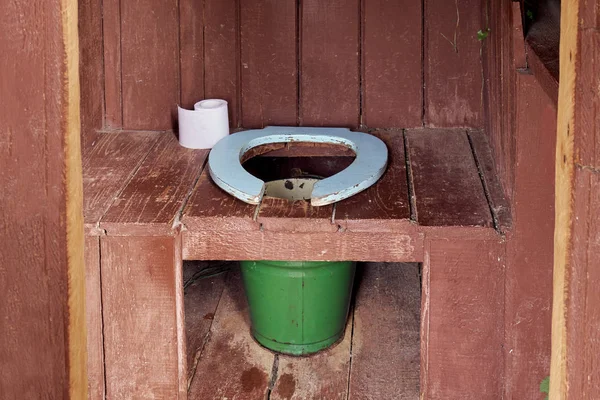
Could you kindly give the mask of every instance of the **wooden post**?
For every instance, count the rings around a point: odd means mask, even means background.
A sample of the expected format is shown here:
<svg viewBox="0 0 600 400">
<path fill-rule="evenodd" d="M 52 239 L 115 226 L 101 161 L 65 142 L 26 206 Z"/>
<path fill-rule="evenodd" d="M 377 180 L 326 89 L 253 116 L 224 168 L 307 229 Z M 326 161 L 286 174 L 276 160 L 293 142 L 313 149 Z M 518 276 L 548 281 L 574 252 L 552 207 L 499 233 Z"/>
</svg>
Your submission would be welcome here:
<svg viewBox="0 0 600 400">
<path fill-rule="evenodd" d="M 598 328 L 600 321 L 600 299 L 597 288 L 600 278 L 599 260 L 600 244 L 600 150 L 599 74 L 600 66 L 600 3 L 596 0 L 583 1 L 575 0 L 563 0 L 561 22 L 560 73 L 557 134 L 556 165 L 556 219 L 554 255 L 554 288 L 552 334 L 552 359 L 550 383 L 550 398 L 554 400 L 565 399 L 580 400 L 597 398 L 600 387 L 600 371 L 597 367 L 597 359 L 600 349 Z"/>
<path fill-rule="evenodd" d="M 20 0 L 0 0 L 0 72 L 0 85 L 2 92 L 0 103 L 0 358 L 0 399 L 50 398 L 83 399 L 87 398 L 85 308 L 84 303 L 84 241 L 83 228 L 79 101 L 79 55 L 77 31 L 77 0 L 24 1 Z"/>
</svg>

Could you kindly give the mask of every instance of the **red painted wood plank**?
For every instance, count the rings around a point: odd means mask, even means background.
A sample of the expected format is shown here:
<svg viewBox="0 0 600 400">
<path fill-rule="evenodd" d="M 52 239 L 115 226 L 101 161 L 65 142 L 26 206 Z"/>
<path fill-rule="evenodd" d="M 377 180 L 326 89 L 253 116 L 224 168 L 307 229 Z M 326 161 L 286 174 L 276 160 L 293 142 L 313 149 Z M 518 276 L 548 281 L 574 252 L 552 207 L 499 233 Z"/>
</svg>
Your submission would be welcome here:
<svg viewBox="0 0 600 400">
<path fill-rule="evenodd" d="M 181 81 L 180 86 L 181 91 L 179 101 L 182 107 L 191 109 L 196 102 L 204 98 L 204 0 L 179 0 L 179 22 L 180 30 L 179 35 L 180 47 L 179 52 Z"/>
<path fill-rule="evenodd" d="M 100 226 L 111 234 L 125 234 L 132 233 L 148 235 L 162 234 L 167 235 L 172 232 L 174 223 L 177 218 L 185 201 L 190 194 L 203 165 L 208 152 L 204 150 L 190 150 L 180 146 L 175 135 L 168 133 L 163 133 L 158 141 L 129 182 L 116 198 L 102 219 Z"/>
<path fill-rule="evenodd" d="M 295 232 L 337 232 L 338 226 L 332 223 L 333 215 L 333 205 L 329 205 L 318 207 L 313 207 L 308 200 L 291 201 L 283 199 L 264 197 L 260 205 L 257 218 L 257 222 L 262 225 L 262 229 L 272 231 Z"/>
<path fill-rule="evenodd" d="M 295 0 L 245 0 L 240 2 L 241 8 L 241 64 L 242 126 L 249 128 L 261 128 L 268 125 L 296 125 L 298 106 L 298 70 L 296 31 L 297 6 Z"/>
<path fill-rule="evenodd" d="M 228 103 L 230 127 L 240 127 L 240 93 L 239 64 L 240 60 L 239 29 L 240 22 L 238 16 L 240 0 L 204 0 L 204 22 L 204 35 L 205 51 L 204 55 L 205 81 L 205 98 L 216 98 L 225 99 Z"/>
<path fill-rule="evenodd" d="M 350 399 L 390 399 L 394 398 L 411 399 L 419 399 L 420 355 L 420 322 L 421 290 L 418 264 L 398 264 L 368 263 L 360 266 L 357 273 L 359 277 L 356 298 L 352 347 L 352 365 L 350 377 Z"/>
<path fill-rule="evenodd" d="M 209 340 L 201 356 L 197 367 L 195 379 L 192 381 L 188 395 L 188 399 L 221 399 L 225 398 L 262 399 L 267 398 L 268 389 L 274 362 L 274 354 L 260 346 L 253 340 L 250 331 L 249 313 L 239 270 L 229 274 L 219 305 L 216 312 Z"/>
<path fill-rule="evenodd" d="M 85 301 L 86 311 L 87 343 L 87 366 L 88 388 L 88 400 L 101 400 L 105 399 L 104 374 L 103 327 L 102 316 L 101 286 L 100 277 L 100 246 L 99 237 L 95 236 L 87 236 L 85 239 L 85 261 L 86 295 Z"/>
<path fill-rule="evenodd" d="M 253 230 L 258 230 L 258 224 L 253 219 L 257 206 L 245 203 L 237 199 L 220 189 L 211 179 L 207 168 L 204 168 L 183 213 L 182 222 L 188 229 L 195 230 L 217 231 L 222 230 L 232 231 Z"/>
<path fill-rule="evenodd" d="M 356 127 L 360 124 L 359 97 L 359 64 L 360 6 L 359 0 L 334 0 L 325 2 L 317 0 L 304 0 L 301 7 L 301 25 L 300 110 L 300 124 L 307 126 L 337 126 Z"/>
<path fill-rule="evenodd" d="M 418 225 L 433 226 L 484 226 L 489 227 L 493 225 L 489 207 L 465 130 L 457 130 L 427 129 L 423 130 L 411 130 L 406 133 L 416 209 Z"/>
<path fill-rule="evenodd" d="M 102 303 L 103 307 L 106 392 L 106 398 L 133 398 L 137 396 L 176 399 L 180 392 L 180 362 L 186 362 L 178 358 L 178 342 L 184 338 L 178 337 L 177 294 L 177 275 L 181 273 L 181 266 L 175 245 L 176 237 L 114 237 L 106 236 L 101 238 L 102 266 Z"/>
<path fill-rule="evenodd" d="M 426 247 L 425 261 L 423 265 L 423 290 L 421 340 L 421 388 L 423 398 L 440 399 L 493 400 L 502 398 L 504 319 L 504 246 L 498 241 L 460 240 L 431 240 Z"/>
<path fill-rule="evenodd" d="M 108 209 L 119 192 L 123 189 L 134 172 L 139 166 L 160 137 L 159 132 L 139 132 L 126 134 L 114 133 L 105 133 L 100 135 L 100 139 L 92 151 L 87 154 L 83 162 L 84 202 L 83 208 L 85 224 L 89 227 L 95 227 Z"/>
<path fill-rule="evenodd" d="M 373 229 L 380 230 L 395 226 L 399 223 L 406 222 L 410 217 L 409 197 L 404 150 L 404 140 L 402 131 L 395 132 L 379 132 L 374 134 L 384 141 L 388 149 L 388 166 L 386 172 L 375 185 L 356 195 L 336 203 L 335 222 L 351 230 L 366 229 L 368 225 L 372 225 Z"/>
<path fill-rule="evenodd" d="M 445 0 L 427 0 L 424 7 L 425 35 L 425 125 L 433 127 L 481 127 L 483 123 L 482 101 L 483 102 L 481 51 L 481 44 L 477 37 L 477 32 L 486 28 L 481 20 L 482 0 L 449 1 Z"/>
<path fill-rule="evenodd" d="M 176 106 L 179 99 L 179 54 L 178 50 L 179 34 L 179 26 L 177 0 L 155 0 L 151 1 L 129 0 L 121 2 L 121 31 L 123 128 L 143 130 L 165 130 L 172 129 Z"/>
<path fill-rule="evenodd" d="M 363 7 L 363 79 L 363 123 L 369 127 L 392 128 L 409 128 L 422 126 L 423 100 L 422 27 L 422 6 L 420 2 L 409 2 L 403 3 L 391 0 L 365 0 Z"/>
<path fill-rule="evenodd" d="M 104 73 L 105 85 L 104 89 L 105 103 L 105 127 L 115 129 L 123 127 L 122 80 L 122 64 L 121 29 L 122 25 L 120 0 L 102 0 L 102 14 L 104 62 Z"/>
</svg>

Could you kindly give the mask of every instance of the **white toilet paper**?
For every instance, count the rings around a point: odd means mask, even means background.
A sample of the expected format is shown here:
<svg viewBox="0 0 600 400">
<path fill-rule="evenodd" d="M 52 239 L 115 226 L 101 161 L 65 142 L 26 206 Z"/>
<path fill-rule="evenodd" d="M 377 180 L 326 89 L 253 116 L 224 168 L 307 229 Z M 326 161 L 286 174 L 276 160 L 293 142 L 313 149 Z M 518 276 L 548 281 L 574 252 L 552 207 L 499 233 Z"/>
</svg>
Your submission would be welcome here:
<svg viewBox="0 0 600 400">
<path fill-rule="evenodd" d="M 221 139 L 229 134 L 229 126 L 227 101 L 219 99 L 208 99 L 197 102 L 194 106 L 194 110 L 188 110 L 178 107 L 179 142 L 181 146 L 193 149 L 210 149 Z"/>
</svg>

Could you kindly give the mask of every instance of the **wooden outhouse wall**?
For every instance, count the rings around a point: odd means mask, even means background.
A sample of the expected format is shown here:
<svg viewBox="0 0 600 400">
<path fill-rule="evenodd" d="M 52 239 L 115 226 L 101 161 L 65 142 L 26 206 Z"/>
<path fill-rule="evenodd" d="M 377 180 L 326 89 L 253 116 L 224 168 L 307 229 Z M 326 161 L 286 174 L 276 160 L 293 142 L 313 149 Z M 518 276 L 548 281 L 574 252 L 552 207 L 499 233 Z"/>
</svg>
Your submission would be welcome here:
<svg viewBox="0 0 600 400">
<path fill-rule="evenodd" d="M 229 103 L 232 127 L 261 127 L 267 125 L 321 125 L 379 128 L 432 126 L 483 127 L 483 104 L 481 46 L 476 32 L 486 27 L 482 12 L 483 0 L 450 1 L 436 0 L 399 2 L 386 0 L 175 0 L 81 0 L 80 7 L 82 114 L 85 135 L 91 135 L 94 129 L 163 130 L 175 128 L 176 104 L 190 105 L 204 98 L 225 98 Z"/>
</svg>

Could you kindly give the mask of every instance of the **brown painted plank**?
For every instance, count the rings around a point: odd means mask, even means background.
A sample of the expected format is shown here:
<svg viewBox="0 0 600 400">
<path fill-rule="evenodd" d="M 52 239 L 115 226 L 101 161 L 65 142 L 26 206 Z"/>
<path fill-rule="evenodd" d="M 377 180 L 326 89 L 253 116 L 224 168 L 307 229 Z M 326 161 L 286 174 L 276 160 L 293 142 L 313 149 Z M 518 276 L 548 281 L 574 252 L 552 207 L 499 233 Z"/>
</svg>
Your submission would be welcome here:
<svg viewBox="0 0 600 400">
<path fill-rule="evenodd" d="M 86 312 L 87 342 L 87 358 L 88 394 L 88 400 L 103 400 L 105 397 L 104 378 L 103 324 L 102 317 L 101 283 L 100 280 L 100 246 L 99 237 L 93 236 L 87 236 L 85 239 L 85 276 L 86 296 L 85 300 Z"/>
<path fill-rule="evenodd" d="M 179 22 L 180 30 L 179 35 L 180 47 L 179 51 L 180 67 L 180 103 L 182 107 L 191 109 L 196 102 L 204 98 L 204 0 L 179 0 Z"/>
<path fill-rule="evenodd" d="M 351 230 L 363 230 L 368 229 L 381 230 L 394 227 L 404 223 L 410 218 L 410 211 L 404 148 L 404 141 L 402 131 L 380 132 L 374 134 L 384 141 L 388 149 L 388 166 L 386 172 L 375 185 L 356 195 L 336 203 L 335 222 Z"/>
<path fill-rule="evenodd" d="M 298 67 L 296 37 L 296 29 L 297 6 L 295 0 L 245 0 L 240 2 L 241 28 L 241 88 L 242 126 L 249 128 L 261 128 L 268 125 L 296 125 L 298 106 Z"/>
<path fill-rule="evenodd" d="M 350 369 L 353 318 L 351 309 L 347 322 L 343 339 L 328 349 L 308 357 L 293 357 L 279 354 L 277 375 L 270 398 L 274 400 L 294 400 L 313 399 L 344 400 L 348 398 L 348 381 Z"/>
<path fill-rule="evenodd" d="M 170 234 L 184 203 L 190 193 L 203 165 L 208 152 L 204 150 L 192 150 L 181 147 L 173 133 L 163 133 L 160 138 L 126 186 L 115 199 L 113 203 L 102 219 L 100 224 L 102 229 L 106 229 L 109 234 L 121 234 L 136 233 L 142 235 Z"/>
<path fill-rule="evenodd" d="M 78 17 L 80 62 L 79 66 L 81 101 L 80 105 L 82 150 L 87 151 L 92 147 L 96 139 L 96 130 L 103 128 L 104 124 L 104 66 L 102 21 L 103 17 L 103 6 L 101 0 L 86 0 L 78 2 Z"/>
<path fill-rule="evenodd" d="M 257 206 L 245 203 L 237 199 L 220 189 L 211 179 L 207 167 L 202 172 L 194 190 L 187 203 L 182 218 L 182 222 L 188 229 L 213 231 L 220 230 L 258 230 L 258 224 L 253 219 Z"/>
<path fill-rule="evenodd" d="M 204 62 L 205 74 L 204 78 L 205 86 L 205 98 L 214 98 L 225 99 L 228 103 L 230 127 L 240 127 L 240 92 L 239 65 L 240 58 L 239 39 L 239 22 L 238 18 L 239 0 L 204 0 L 204 41 L 205 45 Z"/>
<path fill-rule="evenodd" d="M 366 0 L 363 4 L 363 41 L 362 45 L 363 63 L 363 123 L 369 127 L 392 128 L 408 128 L 422 126 L 423 100 L 422 29 L 422 4 L 418 2 L 409 2 L 403 3 L 391 0 Z"/>
<path fill-rule="evenodd" d="M 512 219 L 510 205 L 506 198 L 499 178 L 497 174 L 491 150 L 487 136 L 485 132 L 477 130 L 468 132 L 470 142 L 476 159 L 490 204 L 495 226 L 503 232 L 511 226 Z"/>
<path fill-rule="evenodd" d="M 421 388 L 423 398 L 439 399 L 494 400 L 502 398 L 503 355 L 504 283 L 503 269 L 504 261 L 504 247 L 499 241 L 457 240 L 436 240 L 428 242 L 423 269 L 423 291 L 421 339 Z"/>
<path fill-rule="evenodd" d="M 426 129 L 424 130 L 411 130 L 406 133 L 416 209 L 417 220 L 420 225 L 431 226 L 493 226 L 489 208 L 465 130 Z"/>
<path fill-rule="evenodd" d="M 122 62 L 121 31 L 122 27 L 121 14 L 121 0 L 102 0 L 102 7 L 103 44 L 104 58 L 104 81 L 105 121 L 104 123 L 106 128 L 110 128 L 117 129 L 123 127 L 123 101 L 121 89 L 122 89 Z"/>
<path fill-rule="evenodd" d="M 481 45 L 477 37 L 477 31 L 486 29 L 481 19 L 482 0 L 427 0 L 424 7 L 425 35 L 425 125 L 432 127 L 479 127 L 483 126 L 482 67 L 480 55 Z"/>
<path fill-rule="evenodd" d="M 124 129 L 155 130 L 163 130 L 172 129 L 176 106 L 179 99 L 179 67 L 178 56 L 179 28 L 177 0 L 155 0 L 151 1 L 129 0 L 121 3 L 121 41 L 123 124 Z"/>
<path fill-rule="evenodd" d="M 84 205 L 83 209 L 86 226 L 95 227 L 108 209 L 117 195 L 124 187 L 130 177 L 140 164 L 159 138 L 160 134 L 156 132 L 140 132 L 127 134 L 111 133 L 100 134 L 100 139 L 92 151 L 88 153 L 83 161 Z"/>
<path fill-rule="evenodd" d="M 222 294 L 226 278 L 226 274 L 222 274 L 212 277 L 200 278 L 194 279 L 194 275 L 205 271 L 213 271 L 221 263 L 207 262 L 186 262 L 184 265 L 184 284 L 186 285 L 184 298 L 185 306 L 185 328 L 187 341 L 186 346 L 188 373 L 187 373 L 188 387 L 191 382 L 195 374 L 198 360 L 205 345 L 208 339 L 208 335 L 213 322 L 216 310 Z"/>
<path fill-rule="evenodd" d="M 209 338 L 198 364 L 195 377 L 192 381 L 188 395 L 188 399 L 221 399 L 225 398 L 266 399 L 274 361 L 274 354 L 258 345 L 252 338 L 250 331 L 250 325 L 248 307 L 239 270 L 229 273 L 221 299 L 215 315 Z"/>
<path fill-rule="evenodd" d="M 419 399 L 420 358 L 420 322 L 421 290 L 418 264 L 397 264 L 369 263 L 359 266 L 359 276 L 354 317 L 354 331 L 352 343 L 352 365 L 350 377 L 350 387 L 349 399 Z"/>
<path fill-rule="evenodd" d="M 132 398 L 136 396 L 163 398 L 177 398 L 180 388 L 178 349 L 178 336 L 177 321 L 176 288 L 177 276 L 181 271 L 175 244 L 176 239 L 171 237 L 114 237 L 106 236 L 101 238 L 102 266 L 102 298 L 104 322 L 104 338 L 106 385 L 106 398 Z"/>
<path fill-rule="evenodd" d="M 0 152 L 0 280 L 0 399 L 85 399 L 87 388 L 86 365 L 84 240 L 82 213 L 82 192 L 79 103 L 79 61 L 77 29 L 77 2 L 73 0 L 57 2 L 4 1 L 0 2 L 0 71 L 0 85 L 2 92 Z"/>
<path fill-rule="evenodd" d="M 261 260 L 268 259 L 310 261 L 314 260 L 339 261 L 343 260 L 392 262 L 393 261 L 422 261 L 423 253 L 423 235 L 410 230 L 402 231 L 373 233 L 375 232 L 299 232 L 295 233 L 266 231 L 261 231 L 257 230 L 223 230 L 215 231 L 191 229 L 183 233 L 183 257 L 187 260 L 197 259 L 212 260 L 218 259 L 235 260 Z"/>
<path fill-rule="evenodd" d="M 338 226 L 332 223 L 333 215 L 333 205 L 328 205 L 317 207 L 313 207 L 309 201 L 300 200 L 296 201 L 291 201 L 284 199 L 264 197 L 259 207 L 259 212 L 257 216 L 257 222 L 261 224 L 263 229 L 271 231 L 292 232 L 337 232 Z"/>
<path fill-rule="evenodd" d="M 300 124 L 307 126 L 335 126 L 356 127 L 360 124 L 359 117 L 359 64 L 360 6 L 359 0 L 334 0 L 325 2 L 317 0 L 304 0 L 301 7 L 301 29 L 300 106 Z"/>
</svg>

